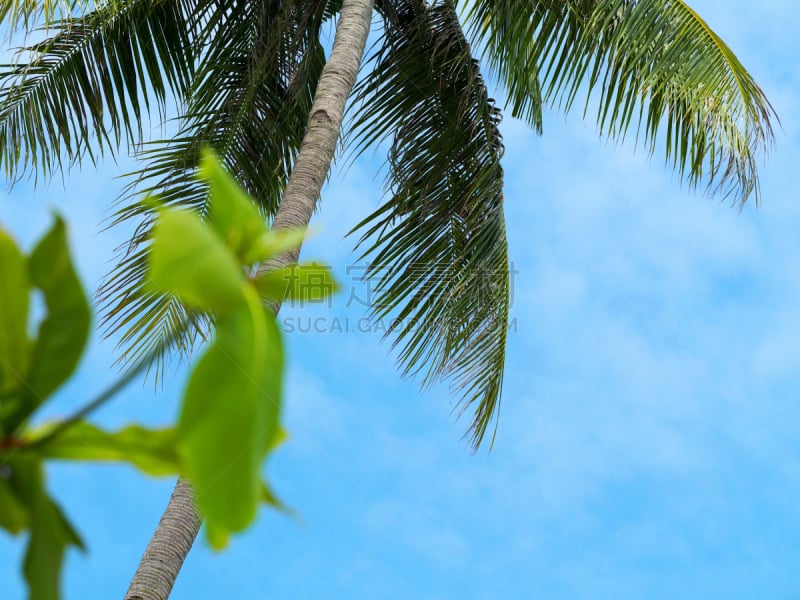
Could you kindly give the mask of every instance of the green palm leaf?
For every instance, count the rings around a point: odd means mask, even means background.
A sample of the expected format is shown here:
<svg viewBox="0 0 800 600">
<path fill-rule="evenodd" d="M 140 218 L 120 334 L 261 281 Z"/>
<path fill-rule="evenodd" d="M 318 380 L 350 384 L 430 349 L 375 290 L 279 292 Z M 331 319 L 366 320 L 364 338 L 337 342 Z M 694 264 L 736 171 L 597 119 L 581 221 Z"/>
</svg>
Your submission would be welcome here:
<svg viewBox="0 0 800 600">
<path fill-rule="evenodd" d="M 483 438 L 499 401 L 502 384 L 509 302 L 509 273 L 503 211 L 502 141 L 497 127 L 501 115 L 488 95 L 476 61 L 472 57 L 451 3 L 429 6 L 418 0 L 381 3 L 385 31 L 372 60 L 372 70 L 356 95 L 360 110 L 355 125 L 361 148 L 390 134 L 389 171 L 390 198 L 356 228 L 371 264 L 366 275 L 375 281 L 374 318 L 395 320 L 388 330 L 406 375 L 420 375 L 425 386 L 447 378 L 463 397 L 463 409 L 472 408 L 471 438 L 476 448 Z"/>
<path fill-rule="evenodd" d="M 552 101 L 568 111 L 580 93 L 587 92 L 586 111 L 591 98 L 597 96 L 596 119 L 602 133 L 621 140 L 632 130 L 652 154 L 660 144 L 668 161 L 693 186 L 705 181 L 709 191 L 742 203 L 753 193 L 758 200 L 757 156 L 773 142 L 772 124 L 776 116 L 767 98 L 730 49 L 686 3 L 680 0 L 479 0 L 465 10 L 473 38 L 484 46 L 486 56 L 507 90 L 513 114 L 525 117 L 534 127 L 541 128 L 542 101 Z"/>
<path fill-rule="evenodd" d="M 123 139 L 131 144 L 141 138 L 143 109 L 149 110 L 151 96 L 163 112 L 167 90 L 184 90 L 191 78 L 193 58 L 187 35 L 193 4 L 182 0 L 155 2 L 148 0 L 120 0 L 105 4 L 87 15 L 57 22 L 58 32 L 41 42 L 18 51 L 18 63 L 0 67 L 0 161 L 11 179 L 30 169 L 41 176 L 61 165 L 64 158 L 71 162 L 78 161 L 87 154 L 94 160 L 95 152 L 107 150 L 113 154 Z"/>
<path fill-rule="evenodd" d="M 138 155 L 147 165 L 134 174 L 113 221 L 140 220 L 137 232 L 129 245 L 122 249 L 120 260 L 99 292 L 110 334 L 122 331 L 123 362 L 132 364 L 168 339 L 175 324 L 192 317 L 196 326 L 179 341 L 179 347 L 188 350 L 207 330 L 207 322 L 200 315 L 191 315 L 173 298 L 141 294 L 140 288 L 145 272 L 153 216 L 152 207 L 137 201 L 144 193 L 157 194 L 164 204 L 190 207 L 204 215 L 208 205 L 207 187 L 195 177 L 202 147 L 212 146 L 232 174 L 259 202 L 266 219 L 275 213 L 301 141 L 314 92 L 325 59 L 318 32 L 331 7 L 323 2 L 311 13 L 301 0 L 284 3 L 237 2 L 222 0 L 204 20 L 196 42 L 203 50 L 176 138 L 147 144 Z"/>
<path fill-rule="evenodd" d="M 21 28 L 27 31 L 36 26 L 50 26 L 61 20 L 72 17 L 77 12 L 81 13 L 87 11 L 92 3 L 88 0 L 0 0 L 0 23 L 6 26 L 11 33 Z"/>
</svg>

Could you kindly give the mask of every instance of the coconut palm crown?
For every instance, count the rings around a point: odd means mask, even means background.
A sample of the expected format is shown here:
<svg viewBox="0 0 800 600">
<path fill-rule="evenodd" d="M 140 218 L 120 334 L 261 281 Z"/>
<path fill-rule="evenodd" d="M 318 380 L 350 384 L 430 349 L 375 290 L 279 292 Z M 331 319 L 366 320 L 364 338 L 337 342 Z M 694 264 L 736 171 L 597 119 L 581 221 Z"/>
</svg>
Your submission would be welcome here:
<svg viewBox="0 0 800 600">
<path fill-rule="evenodd" d="M 384 142 L 388 147 L 387 192 L 377 209 L 354 227 L 355 243 L 369 263 L 376 293 L 372 310 L 375 317 L 396 316 L 402 325 L 388 331 L 404 374 L 417 376 L 424 385 L 449 380 L 472 416 L 469 435 L 477 448 L 496 414 L 502 386 L 509 301 L 509 273 L 503 209 L 501 109 L 487 91 L 486 77 L 497 83 L 505 109 L 540 133 L 545 106 L 569 111 L 575 104 L 596 120 L 601 134 L 617 141 L 631 136 L 651 153 L 660 152 L 685 181 L 739 205 L 759 195 L 757 160 L 772 143 L 776 115 L 761 89 L 727 46 L 687 4 L 679 0 L 377 0 L 378 28 L 352 102 L 346 141 L 355 153 Z M 326 55 L 323 45 L 326 23 L 337 18 L 342 0 L 109 0 L 97 2 L 5 0 L 0 15 L 7 27 L 39 39 L 20 48 L 11 64 L 0 67 L 0 162 L 11 180 L 30 175 L 39 177 L 110 154 L 133 152 L 144 165 L 129 178 L 112 220 L 137 222 L 136 232 L 100 291 L 109 333 L 120 332 L 123 359 L 131 363 L 154 349 L 187 318 L 196 325 L 175 347 L 187 351 L 210 324 L 170 299 L 140 292 L 154 213 L 140 199 L 144 193 L 157 193 L 165 203 L 207 211 L 207 191 L 195 177 L 202 147 L 211 146 L 242 185 L 259 200 L 265 219 L 274 217 L 297 154 Z M 167 140 L 149 139 L 150 125 L 174 118 L 178 132 Z"/>
</svg>

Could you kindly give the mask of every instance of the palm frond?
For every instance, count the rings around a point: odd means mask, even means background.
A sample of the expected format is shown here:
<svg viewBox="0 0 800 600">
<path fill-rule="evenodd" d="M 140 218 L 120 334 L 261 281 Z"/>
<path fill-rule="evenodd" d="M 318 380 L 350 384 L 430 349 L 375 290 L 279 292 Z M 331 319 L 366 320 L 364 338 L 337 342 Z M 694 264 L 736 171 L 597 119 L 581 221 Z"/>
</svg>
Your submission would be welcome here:
<svg viewBox="0 0 800 600">
<path fill-rule="evenodd" d="M 305 122 L 325 58 L 318 35 L 327 7 L 323 1 L 312 13 L 301 0 L 288 3 L 217 0 L 204 17 L 198 44 L 204 48 L 176 138 L 147 145 L 139 155 L 146 165 L 134 173 L 113 221 L 139 220 L 137 232 L 131 243 L 122 249 L 120 259 L 99 292 L 108 334 L 124 331 L 120 344 L 124 364 L 131 364 L 167 339 L 175 324 L 190 316 L 175 299 L 141 294 L 153 217 L 152 208 L 137 201 L 144 194 L 156 194 L 164 204 L 189 207 L 205 215 L 208 199 L 206 186 L 195 177 L 202 147 L 211 146 L 240 183 L 259 201 L 266 219 L 275 214 L 303 135 Z M 206 334 L 208 322 L 195 314 L 196 327 L 179 340 L 179 346 L 189 351 L 195 339 Z M 163 369 L 165 355 L 158 360 Z"/>
<path fill-rule="evenodd" d="M 692 187 L 705 182 L 709 191 L 743 204 L 751 194 L 759 197 L 757 158 L 773 141 L 772 122 L 778 118 L 764 93 L 722 39 L 683 0 L 477 0 L 465 10 L 472 38 L 485 47 L 485 55 L 505 86 L 515 115 L 521 116 L 540 129 L 542 101 L 550 101 L 568 111 L 580 93 L 586 92 L 585 114 L 592 97 L 598 96 L 596 119 L 602 134 L 622 140 L 631 130 L 652 154 L 660 144 L 668 161 Z"/>
<path fill-rule="evenodd" d="M 389 199 L 356 227 L 365 256 L 371 261 L 366 275 L 374 280 L 373 317 L 393 320 L 388 330 L 405 375 L 420 375 L 424 386 L 446 379 L 462 394 L 462 409 L 472 408 L 471 439 L 476 448 L 481 443 L 498 405 L 502 385 L 509 303 L 509 274 L 503 210 L 503 174 L 500 162 L 503 148 L 498 126 L 500 115 L 488 93 L 450 2 L 427 3 L 419 0 L 379 3 L 384 20 L 384 33 L 372 58 L 372 70 L 355 95 L 361 109 L 354 124 L 361 148 L 387 136 L 392 138 L 388 161 Z"/>
<path fill-rule="evenodd" d="M 14 64 L 0 66 L 0 162 L 11 179 L 30 170 L 38 176 L 60 167 L 64 158 L 71 162 L 106 151 L 113 153 L 123 140 L 130 143 L 141 139 L 143 110 L 150 110 L 151 97 L 162 111 L 168 90 L 182 91 L 190 82 L 194 59 L 187 33 L 193 6 L 189 0 L 114 0 L 81 17 L 70 18 L 56 23 L 57 33 L 41 42 L 19 50 Z"/>
<path fill-rule="evenodd" d="M 4 25 L 11 34 L 21 29 L 28 31 L 37 26 L 49 27 L 61 20 L 72 17 L 76 12 L 86 12 L 91 8 L 92 0 L 0 0 L 0 24 Z"/>
</svg>

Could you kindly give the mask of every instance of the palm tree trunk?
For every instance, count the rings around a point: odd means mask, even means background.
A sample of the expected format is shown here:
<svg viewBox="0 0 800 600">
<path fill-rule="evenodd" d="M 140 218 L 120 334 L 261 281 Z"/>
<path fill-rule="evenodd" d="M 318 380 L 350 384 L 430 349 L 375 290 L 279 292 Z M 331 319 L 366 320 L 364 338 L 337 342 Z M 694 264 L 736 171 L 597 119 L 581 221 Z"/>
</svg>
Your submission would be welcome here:
<svg viewBox="0 0 800 600">
<path fill-rule="evenodd" d="M 374 0 L 344 0 L 335 36 L 333 50 L 322 72 L 308 120 L 307 128 L 284 195 L 272 225 L 273 229 L 307 227 L 331 165 L 340 133 L 345 105 L 355 83 L 370 28 Z M 125 596 L 125 600 L 167 600 L 182 565 L 199 531 L 200 519 L 196 511 L 191 486 L 186 480 L 181 478 L 149 543 Z M 269 269 L 294 263 L 299 258 L 299 248 L 261 267 Z M 274 307 L 276 313 L 281 306 Z"/>
<path fill-rule="evenodd" d="M 172 588 L 186 556 L 190 550 L 197 535 L 200 525 L 200 519 L 195 509 L 192 490 L 189 482 L 181 478 L 177 483 L 167 507 L 146 549 L 125 597 L 126 600 L 166 600 Z"/>
<path fill-rule="evenodd" d="M 282 200 L 272 225 L 272 229 L 299 228 L 307 227 L 324 183 L 331 166 L 341 129 L 345 105 L 355 83 L 370 27 L 374 0 L 344 0 L 335 36 L 332 52 L 322 72 L 310 113 L 305 134 Z M 281 257 L 277 261 L 263 265 L 262 270 L 292 264 L 299 258 L 299 247 Z"/>
</svg>

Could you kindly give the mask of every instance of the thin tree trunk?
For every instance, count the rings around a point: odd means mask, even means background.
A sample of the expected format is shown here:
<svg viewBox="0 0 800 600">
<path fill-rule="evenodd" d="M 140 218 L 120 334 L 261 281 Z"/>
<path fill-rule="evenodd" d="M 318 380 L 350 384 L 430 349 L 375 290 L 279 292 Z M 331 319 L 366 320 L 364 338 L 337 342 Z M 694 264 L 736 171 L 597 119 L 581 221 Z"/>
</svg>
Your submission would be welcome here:
<svg viewBox="0 0 800 600">
<path fill-rule="evenodd" d="M 168 505 L 143 556 L 138 569 L 125 596 L 126 600 L 166 600 L 173 586 L 185 558 L 192 546 L 200 526 L 200 519 L 195 509 L 192 490 L 188 481 L 179 478 Z"/>
<path fill-rule="evenodd" d="M 374 0 L 344 0 L 335 36 L 332 53 L 323 69 L 310 113 L 305 134 L 281 203 L 272 224 L 272 229 L 301 228 L 307 227 L 324 183 L 331 166 L 341 129 L 345 105 L 355 83 L 369 31 Z M 299 256 L 299 248 L 261 266 L 263 270 L 295 263 Z"/>
<path fill-rule="evenodd" d="M 336 31 L 332 53 L 323 69 L 309 116 L 307 128 L 284 195 L 272 225 L 273 229 L 307 227 L 331 165 L 340 133 L 345 105 L 355 83 L 370 27 L 374 0 L 344 0 Z M 182 565 L 199 531 L 200 519 L 196 511 L 192 489 L 187 480 L 181 478 L 147 547 L 124 599 L 129 600 L 167 600 Z M 299 256 L 299 248 L 261 266 L 270 269 L 295 263 Z M 280 305 L 274 307 L 276 314 Z"/>
</svg>

